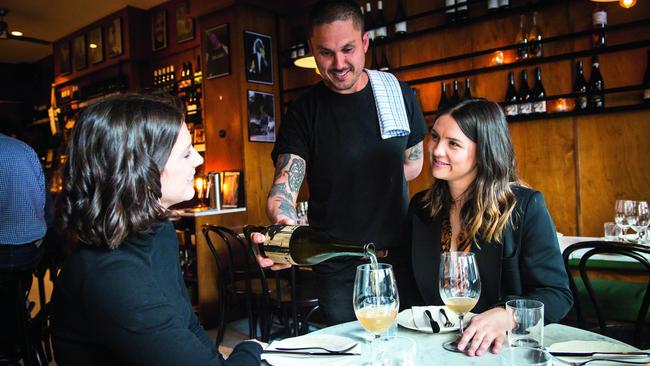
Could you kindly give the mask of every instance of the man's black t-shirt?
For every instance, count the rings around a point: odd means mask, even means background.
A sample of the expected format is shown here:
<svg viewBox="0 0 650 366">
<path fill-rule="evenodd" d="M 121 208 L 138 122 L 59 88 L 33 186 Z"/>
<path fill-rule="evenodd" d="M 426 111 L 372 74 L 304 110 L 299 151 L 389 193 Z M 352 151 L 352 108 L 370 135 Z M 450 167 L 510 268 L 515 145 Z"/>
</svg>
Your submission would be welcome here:
<svg viewBox="0 0 650 366">
<path fill-rule="evenodd" d="M 424 117 L 411 89 L 405 83 L 400 83 L 411 131 L 409 136 L 381 139 L 376 106 L 370 82 L 363 90 L 352 94 L 341 94 L 332 92 L 321 81 L 307 93 L 291 105 L 282 123 L 272 154 L 274 163 L 279 154 L 294 154 L 304 159 L 307 165 L 306 174 L 309 187 L 309 221 L 311 226 L 324 229 L 335 238 L 365 242 L 374 242 L 378 249 L 396 247 L 399 242 L 399 235 L 408 206 L 408 191 L 403 168 L 405 150 L 422 141 L 426 133 Z"/>
</svg>

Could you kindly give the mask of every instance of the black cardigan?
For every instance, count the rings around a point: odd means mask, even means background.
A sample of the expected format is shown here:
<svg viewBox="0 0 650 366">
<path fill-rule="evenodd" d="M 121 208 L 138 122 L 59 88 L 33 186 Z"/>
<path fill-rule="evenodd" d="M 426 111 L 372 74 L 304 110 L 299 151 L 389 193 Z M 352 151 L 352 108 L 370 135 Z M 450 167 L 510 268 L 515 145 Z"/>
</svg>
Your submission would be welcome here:
<svg viewBox="0 0 650 366">
<path fill-rule="evenodd" d="M 563 318 L 571 308 L 573 301 L 561 255 L 555 228 L 541 193 L 521 186 L 512 186 L 517 201 L 513 218 L 514 225 L 508 223 L 503 231 L 502 244 L 478 240 L 478 245 L 473 244 L 471 250 L 475 253 L 482 284 L 480 298 L 473 312 L 480 313 L 508 300 L 522 298 L 539 300 L 545 304 L 545 322 L 557 322 Z M 434 218 L 430 217 L 430 208 L 422 200 L 426 190 L 417 194 L 412 198 L 409 209 L 406 236 L 410 250 L 411 272 L 403 277 L 402 285 L 404 292 L 402 298 L 406 305 L 430 304 L 443 305 L 438 289 L 438 270 L 440 261 L 441 215 Z"/>
<path fill-rule="evenodd" d="M 96 249 L 84 247 L 67 259 L 55 286 L 52 303 L 54 348 L 57 365 L 260 365 L 261 346 L 253 342 L 244 342 L 237 346 L 226 362 L 217 351 L 214 343 L 199 323 L 191 307 L 180 269 L 177 238 L 172 223 L 159 224 L 151 235 L 130 236 L 115 250 Z"/>
</svg>

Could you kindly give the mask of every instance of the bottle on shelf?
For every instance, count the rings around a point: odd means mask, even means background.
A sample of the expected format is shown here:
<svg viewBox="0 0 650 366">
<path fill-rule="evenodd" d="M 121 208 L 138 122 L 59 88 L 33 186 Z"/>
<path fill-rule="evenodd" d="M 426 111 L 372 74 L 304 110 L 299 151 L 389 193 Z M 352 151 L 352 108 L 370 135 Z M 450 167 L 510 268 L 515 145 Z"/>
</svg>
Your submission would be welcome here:
<svg viewBox="0 0 650 366">
<path fill-rule="evenodd" d="M 545 90 L 542 82 L 541 71 L 540 67 L 536 67 L 534 73 L 535 71 L 535 80 L 532 91 L 532 101 L 533 99 L 532 108 L 532 112 L 536 114 L 543 114 L 547 112 L 547 103 L 545 98 L 546 96 Z"/>
<path fill-rule="evenodd" d="M 488 14 L 489 13 L 496 13 L 499 7 L 499 0 L 488 0 L 487 3 Z"/>
<path fill-rule="evenodd" d="M 372 14 L 372 7 L 370 1 L 366 2 L 366 9 L 364 21 L 366 30 L 368 34 L 370 41 L 374 41 L 376 37 L 375 26 L 375 25 Z"/>
<path fill-rule="evenodd" d="M 588 85 L 585 78 L 583 68 L 583 63 L 581 59 L 576 62 L 576 74 L 573 88 L 573 92 L 578 94 L 575 98 L 575 110 L 583 110 L 587 109 L 589 105 L 588 100 L 587 91 L 588 93 Z"/>
<path fill-rule="evenodd" d="M 515 87 L 515 83 L 514 72 L 510 71 L 508 75 L 508 85 L 504 101 L 505 111 L 506 116 L 516 116 L 518 113 L 518 97 L 517 92 Z"/>
<path fill-rule="evenodd" d="M 465 20 L 469 18 L 468 0 L 456 0 L 456 20 L 459 21 Z"/>
<path fill-rule="evenodd" d="M 379 70 L 379 63 L 377 57 L 377 46 L 373 44 L 374 45 L 370 46 L 370 52 L 372 53 L 371 60 L 371 65 L 370 69 L 375 70 Z"/>
<path fill-rule="evenodd" d="M 377 0 L 377 12 L 375 34 L 375 38 L 380 41 L 383 40 L 387 37 L 387 31 L 386 20 L 383 13 L 383 0 Z"/>
<path fill-rule="evenodd" d="M 515 43 L 519 45 L 516 50 L 517 56 L 517 60 L 523 60 L 528 58 L 528 37 L 525 30 L 525 17 L 522 13 L 520 16 L 520 28 L 515 40 Z"/>
<path fill-rule="evenodd" d="M 528 115 L 532 113 L 532 93 L 529 87 L 527 74 L 527 70 L 522 70 L 521 74 L 519 94 L 518 97 L 518 114 L 523 115 Z"/>
<path fill-rule="evenodd" d="M 471 91 L 470 79 L 466 77 L 465 82 L 465 87 L 463 97 L 463 99 L 470 99 L 472 98 Z"/>
<path fill-rule="evenodd" d="M 646 84 L 646 88 L 643 91 L 643 102 L 646 103 L 650 103 L 650 84 L 650 71 L 650 48 L 649 48 L 645 51 L 648 53 L 648 57 L 646 59 L 645 71 L 645 75 L 643 78 L 643 83 Z"/>
<path fill-rule="evenodd" d="M 449 101 L 447 97 L 447 91 L 446 84 L 443 80 L 443 82 L 441 82 L 441 93 L 438 104 L 437 110 L 440 111 L 444 109 L 449 103 Z"/>
<path fill-rule="evenodd" d="M 510 7 L 510 0 L 499 0 L 499 8 L 502 9 L 506 9 Z"/>
<path fill-rule="evenodd" d="M 592 58 L 592 68 L 588 86 L 589 104 L 590 109 L 599 109 L 605 107 L 604 81 L 600 72 L 600 67 L 599 62 L 598 55 L 594 55 Z"/>
<path fill-rule="evenodd" d="M 259 232 L 265 235 L 265 242 L 257 246 L 261 255 L 270 258 L 275 263 L 283 263 L 297 265 L 315 265 L 331 258 L 347 256 L 366 257 L 375 257 L 375 251 L 374 244 L 341 240 L 332 237 L 327 233 L 305 225 L 272 225 L 268 227 L 245 226 L 244 230 L 245 236 L 250 237 L 251 232 Z"/>
<path fill-rule="evenodd" d="M 397 0 L 397 6 L 396 13 L 394 21 L 394 30 L 396 35 L 401 35 L 407 32 L 407 27 L 406 14 L 403 2 L 403 0 Z"/>
<path fill-rule="evenodd" d="M 381 56 L 378 70 L 383 71 L 387 71 L 390 69 L 390 65 L 387 58 L 386 49 L 386 45 L 381 45 Z"/>
<path fill-rule="evenodd" d="M 452 84 L 452 95 L 450 99 L 450 105 L 455 105 L 460 101 L 460 97 L 459 90 L 458 80 L 454 80 Z"/>
<path fill-rule="evenodd" d="M 529 57 L 543 57 L 543 46 L 541 42 L 542 38 L 542 33 L 540 28 L 537 22 L 538 18 L 538 13 L 533 11 L 532 23 L 530 31 L 528 35 L 529 43 L 530 44 L 529 49 Z"/>
<path fill-rule="evenodd" d="M 445 4 L 446 8 L 445 12 L 446 16 L 446 21 L 447 23 L 451 23 L 455 22 L 456 18 L 456 0 L 445 0 Z"/>
<path fill-rule="evenodd" d="M 606 37 L 604 29 L 607 25 L 607 13 L 603 6 L 597 1 L 594 10 L 592 14 L 592 25 L 594 29 L 593 38 L 593 46 L 596 48 L 600 48 L 606 46 Z"/>
</svg>

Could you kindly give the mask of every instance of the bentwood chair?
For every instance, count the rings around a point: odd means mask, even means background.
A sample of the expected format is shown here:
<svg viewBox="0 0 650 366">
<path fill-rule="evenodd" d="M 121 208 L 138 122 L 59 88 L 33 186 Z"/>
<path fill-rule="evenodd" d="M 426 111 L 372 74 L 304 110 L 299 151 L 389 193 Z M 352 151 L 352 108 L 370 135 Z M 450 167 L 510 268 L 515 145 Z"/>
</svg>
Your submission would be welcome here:
<svg viewBox="0 0 650 366">
<path fill-rule="evenodd" d="M 571 274 L 571 269 L 575 267 L 575 260 L 570 257 L 579 250 L 582 254 L 577 264 L 580 277 L 583 283 L 596 316 L 597 324 L 595 331 L 634 345 L 642 348 L 649 347 L 643 343 L 649 341 L 646 333 L 648 326 L 646 319 L 650 302 L 650 263 L 648 259 L 650 254 L 650 247 L 635 244 L 603 241 L 587 241 L 573 244 L 565 249 L 563 253 L 564 264 L 569 274 L 570 286 L 573 293 L 575 310 L 579 327 L 587 330 L 587 320 L 576 282 Z M 600 297 L 595 290 L 594 281 L 603 281 L 595 279 L 592 282 L 592 277 L 596 277 L 598 270 L 592 266 L 588 267 L 588 261 L 594 260 L 593 256 L 601 254 L 614 254 L 628 257 L 635 260 L 628 264 L 636 265 L 637 268 L 630 269 L 634 274 L 646 279 L 645 286 L 642 296 L 631 294 L 622 298 L 615 298 L 619 307 L 621 303 L 639 302 L 639 309 L 633 327 L 628 324 L 617 322 L 612 319 L 606 320 L 604 308 L 607 304 L 601 303 L 603 291 L 612 286 L 612 282 L 606 282 L 605 286 L 601 286 Z"/>
</svg>

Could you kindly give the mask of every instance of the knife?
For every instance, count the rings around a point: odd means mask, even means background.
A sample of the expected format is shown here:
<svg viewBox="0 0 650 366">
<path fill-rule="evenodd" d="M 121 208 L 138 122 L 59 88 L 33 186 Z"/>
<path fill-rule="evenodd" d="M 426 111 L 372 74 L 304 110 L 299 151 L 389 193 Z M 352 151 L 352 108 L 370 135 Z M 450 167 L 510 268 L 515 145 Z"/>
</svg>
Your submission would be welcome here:
<svg viewBox="0 0 650 366">
<path fill-rule="evenodd" d="M 632 352 L 550 352 L 552 356 L 561 357 L 584 357 L 605 356 L 612 357 L 610 356 L 623 357 L 637 358 L 644 357 L 649 357 L 650 353 L 648 352 L 630 351 Z"/>
<path fill-rule="evenodd" d="M 428 319 L 433 333 L 439 333 L 440 331 L 440 327 L 437 322 L 433 319 L 431 312 L 427 309 L 424 313 Z"/>
<path fill-rule="evenodd" d="M 320 352 L 298 351 L 291 351 L 269 350 L 263 350 L 262 353 L 267 354 L 290 354 L 301 355 L 324 356 L 357 356 L 361 355 L 360 353 L 342 352 Z"/>
</svg>

